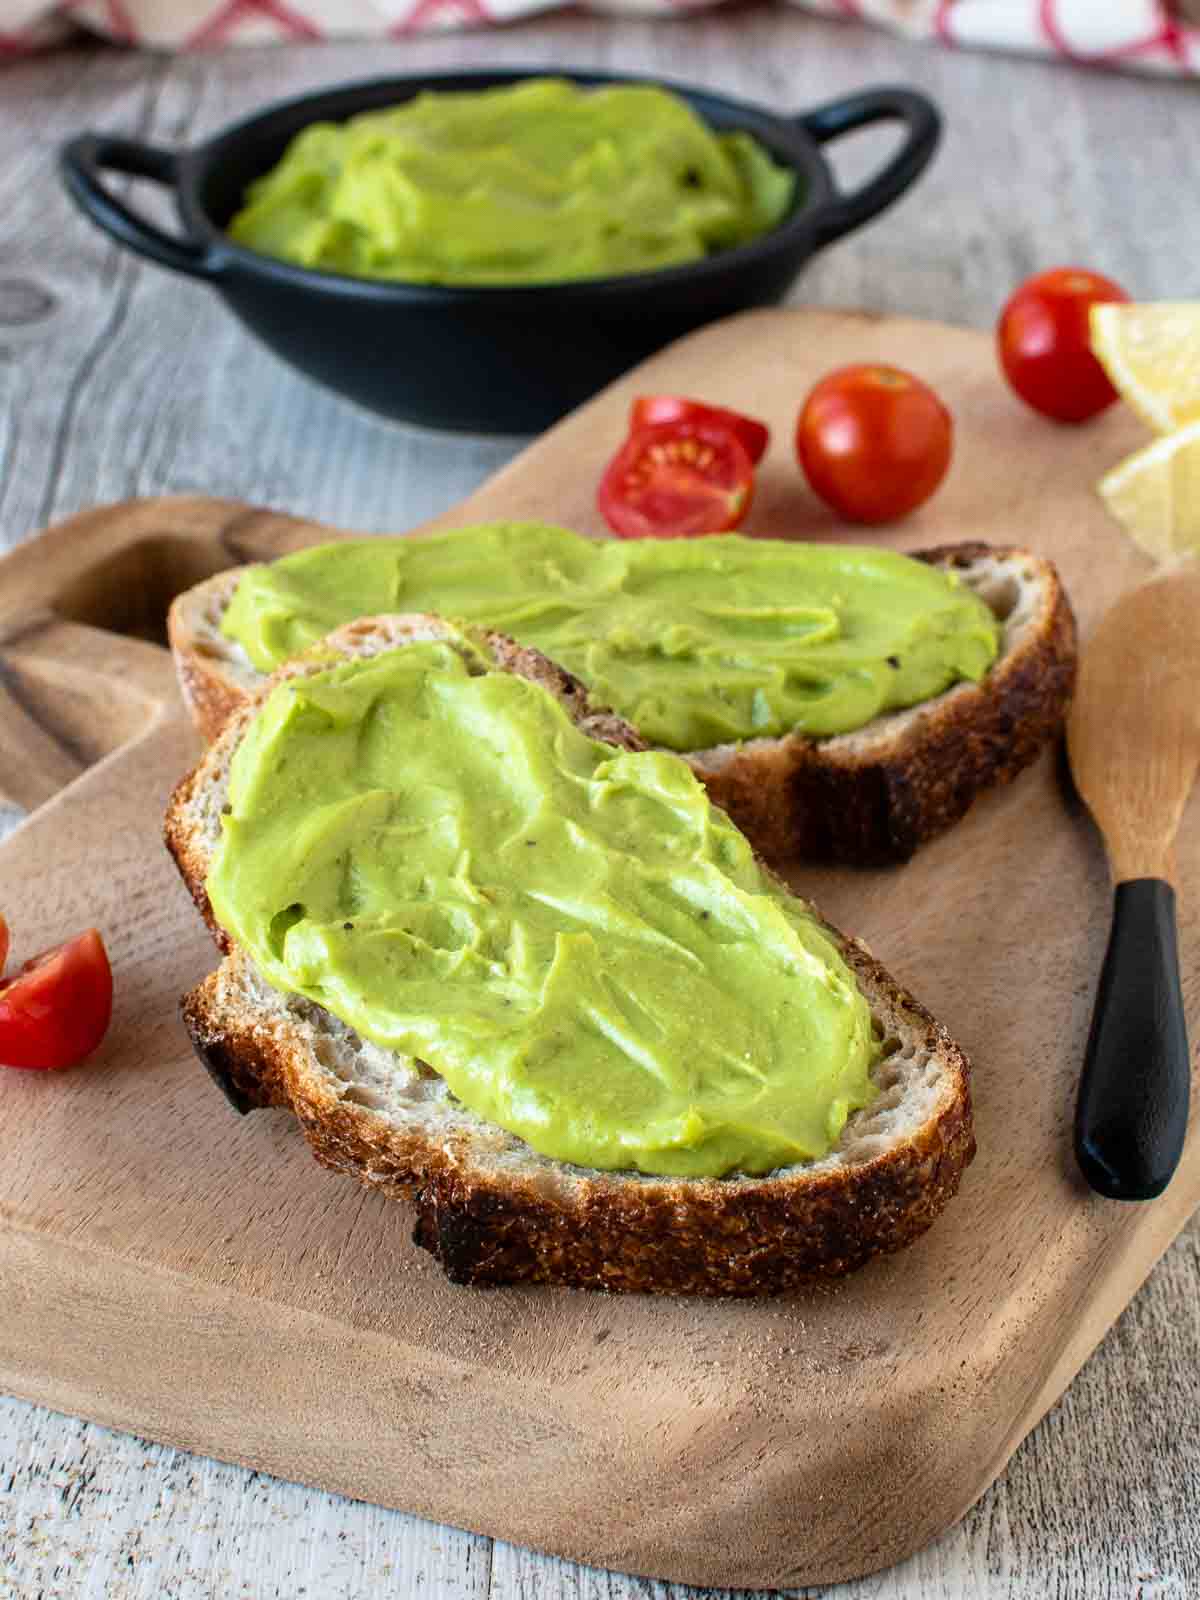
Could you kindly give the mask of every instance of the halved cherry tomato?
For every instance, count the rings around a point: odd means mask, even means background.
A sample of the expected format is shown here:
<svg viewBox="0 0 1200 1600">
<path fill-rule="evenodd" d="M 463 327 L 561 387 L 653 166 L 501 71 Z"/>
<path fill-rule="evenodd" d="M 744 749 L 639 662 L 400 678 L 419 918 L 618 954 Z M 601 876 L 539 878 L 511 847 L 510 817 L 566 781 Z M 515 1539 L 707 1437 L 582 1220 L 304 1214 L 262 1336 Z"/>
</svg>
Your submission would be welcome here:
<svg viewBox="0 0 1200 1600">
<path fill-rule="evenodd" d="M 803 405 L 797 424 L 796 447 L 800 464 L 813 490 L 839 514 L 852 521 L 876 525 L 903 517 L 929 498 L 944 478 L 952 455 L 953 417 L 931 388 L 904 370 L 881 364 L 857 364 L 830 372 L 815 385 Z"/>
<path fill-rule="evenodd" d="M 0 983 L 0 1066 L 35 1069 L 60 1069 L 76 1064 L 98 1047 L 110 1023 L 113 994 L 112 974 L 101 937 L 94 928 L 26 962 L 12 978 Z"/>
<path fill-rule="evenodd" d="M 1077 423 L 1091 419 L 1117 399 L 1117 393 L 1090 348 L 1089 309 L 1095 303 L 1129 300 L 1127 293 L 1112 280 L 1081 268 L 1065 267 L 1037 274 L 1021 285 L 1005 305 L 997 325 L 998 354 L 1003 371 L 1017 394 L 1032 408 L 1054 420 Z"/>
<path fill-rule="evenodd" d="M 725 427 L 737 437 L 754 465 L 761 460 L 769 444 L 770 430 L 764 423 L 735 411 L 674 395 L 640 396 L 634 400 L 630 416 L 630 432 L 634 433 L 643 427 L 670 422 L 706 422 Z"/>
<path fill-rule="evenodd" d="M 629 436 L 607 467 L 598 489 L 597 504 L 609 525 L 620 537 L 679 538 L 715 533 L 738 527 L 749 509 L 753 493 L 753 465 L 739 440 L 723 427 L 701 421 L 664 423 L 640 429 Z"/>
</svg>

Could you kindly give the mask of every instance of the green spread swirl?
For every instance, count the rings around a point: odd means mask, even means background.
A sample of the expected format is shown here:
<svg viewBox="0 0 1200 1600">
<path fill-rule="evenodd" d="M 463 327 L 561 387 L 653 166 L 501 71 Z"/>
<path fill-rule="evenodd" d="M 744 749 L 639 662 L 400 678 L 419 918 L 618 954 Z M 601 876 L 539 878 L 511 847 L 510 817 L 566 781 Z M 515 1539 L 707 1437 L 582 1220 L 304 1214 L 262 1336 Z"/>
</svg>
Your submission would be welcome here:
<svg viewBox="0 0 1200 1600">
<path fill-rule="evenodd" d="M 275 687 L 232 760 L 229 808 L 206 885 L 215 916 L 277 987 L 308 996 L 377 1043 L 429 1064 L 463 1104 L 550 1157 L 588 1167 L 697 1177 L 764 1172 L 826 1155 L 852 1112 L 875 1095 L 870 1074 L 880 1052 L 867 1002 L 839 952 L 805 906 L 776 886 L 682 761 L 664 752 L 626 753 L 583 736 L 542 686 L 486 668 L 481 652 L 466 636 L 345 662 Z"/>
<path fill-rule="evenodd" d="M 982 679 L 998 652 L 999 629 L 988 607 L 947 572 L 896 553 L 858 546 L 753 540 L 735 534 L 683 541 L 596 541 L 541 523 L 495 523 L 422 538 L 364 540 L 314 547 L 245 573 L 222 620 L 222 632 L 242 645 L 255 667 L 267 673 L 344 622 L 385 611 L 431 611 L 474 625 L 499 629 L 544 652 L 584 680 L 595 703 L 611 705 L 652 743 L 682 751 L 794 731 L 817 738 L 853 731 L 883 712 L 921 703 L 959 681 Z"/>
<path fill-rule="evenodd" d="M 582 90 L 562 79 L 530 79 L 511 87 L 459 92 L 427 92 L 395 108 L 360 114 L 339 125 L 315 123 L 293 138 L 276 167 L 252 184 L 228 231 L 238 244 L 305 266 L 362 277 L 448 284 L 521 284 L 633 273 L 684 263 L 750 240 L 780 222 L 791 202 L 797 180 L 745 132 L 714 134 L 681 98 L 654 86 L 621 86 Z"/>
</svg>

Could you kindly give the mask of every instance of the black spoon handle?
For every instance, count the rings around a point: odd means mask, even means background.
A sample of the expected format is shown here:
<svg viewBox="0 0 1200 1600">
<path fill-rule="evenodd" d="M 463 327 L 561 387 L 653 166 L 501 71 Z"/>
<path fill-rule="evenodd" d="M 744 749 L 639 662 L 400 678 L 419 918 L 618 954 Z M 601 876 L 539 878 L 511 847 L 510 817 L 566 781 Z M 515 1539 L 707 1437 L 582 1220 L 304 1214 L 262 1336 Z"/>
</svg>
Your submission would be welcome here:
<svg viewBox="0 0 1200 1600">
<path fill-rule="evenodd" d="M 1081 1170 L 1093 1190 L 1110 1199 L 1151 1200 L 1165 1190 L 1180 1158 L 1188 1121 L 1190 1064 L 1178 963 L 1174 889 L 1157 877 L 1120 882 L 1116 887 L 1112 927 L 1097 994 L 1076 1109 L 1075 1150 Z"/>
</svg>

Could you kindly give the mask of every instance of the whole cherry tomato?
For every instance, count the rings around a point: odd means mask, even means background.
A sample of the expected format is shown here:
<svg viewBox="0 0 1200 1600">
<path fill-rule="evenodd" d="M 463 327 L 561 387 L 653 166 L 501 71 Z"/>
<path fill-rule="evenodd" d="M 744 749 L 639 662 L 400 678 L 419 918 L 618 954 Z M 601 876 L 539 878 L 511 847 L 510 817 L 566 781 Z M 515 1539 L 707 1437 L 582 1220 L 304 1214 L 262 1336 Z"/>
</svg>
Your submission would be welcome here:
<svg viewBox="0 0 1200 1600">
<path fill-rule="evenodd" d="M 1005 305 L 995 330 L 1001 367 L 1015 392 L 1037 412 L 1059 421 L 1077 423 L 1088 420 L 1110 405 L 1118 395 L 1090 348 L 1089 309 L 1095 303 L 1129 300 L 1127 293 L 1112 280 L 1081 268 L 1065 267 L 1037 274 L 1021 285 Z"/>
<path fill-rule="evenodd" d="M 111 1017 L 113 993 L 112 974 L 101 937 L 95 928 L 26 962 L 13 977 L 0 983 L 0 1066 L 39 1069 L 61 1069 L 75 1064 L 91 1053 L 102 1041 Z"/>
<path fill-rule="evenodd" d="M 703 421 L 663 423 L 640 429 L 630 435 L 605 470 L 597 494 L 597 505 L 608 524 L 620 537 L 680 538 L 726 531 L 739 525 L 749 508 L 753 493 L 753 464 L 739 440 L 725 428 Z"/>
<path fill-rule="evenodd" d="M 769 444 L 770 432 L 766 424 L 738 412 L 680 396 L 668 395 L 654 395 L 635 398 L 631 409 L 630 428 L 631 434 L 643 427 L 668 422 L 706 422 L 721 426 L 734 433 L 754 465 L 761 460 Z"/>
<path fill-rule="evenodd" d="M 901 518 L 929 498 L 944 478 L 952 455 L 953 425 L 951 414 L 930 387 L 902 369 L 871 362 L 838 369 L 822 378 L 808 395 L 797 422 L 796 441 L 798 460 L 813 490 L 841 516 L 860 523 L 877 524 Z"/>
</svg>

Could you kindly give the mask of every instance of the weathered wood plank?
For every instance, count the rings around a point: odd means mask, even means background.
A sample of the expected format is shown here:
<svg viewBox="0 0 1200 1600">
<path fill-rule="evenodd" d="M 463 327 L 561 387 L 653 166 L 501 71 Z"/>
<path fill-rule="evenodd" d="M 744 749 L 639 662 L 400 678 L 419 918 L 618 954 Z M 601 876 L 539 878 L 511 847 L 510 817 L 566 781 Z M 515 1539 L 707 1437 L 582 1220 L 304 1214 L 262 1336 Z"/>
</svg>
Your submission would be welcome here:
<svg viewBox="0 0 1200 1600">
<path fill-rule="evenodd" d="M 357 1597 L 366 1594 L 425 1595 L 453 1600 L 487 1600 L 491 1542 L 152 1444 L 7 1400 L 0 1401 L 0 1493 L 6 1509 L 0 1524 L 0 1595 L 77 1600 L 208 1600 L 263 1596 Z"/>
</svg>

